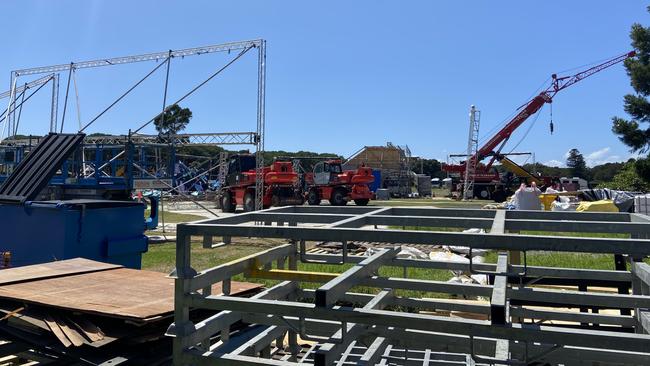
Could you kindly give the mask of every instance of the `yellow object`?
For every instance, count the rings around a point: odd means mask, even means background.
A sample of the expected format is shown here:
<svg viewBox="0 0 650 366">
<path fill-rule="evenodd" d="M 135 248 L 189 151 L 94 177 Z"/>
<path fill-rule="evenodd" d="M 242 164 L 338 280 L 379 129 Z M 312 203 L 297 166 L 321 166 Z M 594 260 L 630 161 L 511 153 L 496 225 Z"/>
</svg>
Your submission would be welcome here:
<svg viewBox="0 0 650 366">
<path fill-rule="evenodd" d="M 529 184 L 534 182 L 538 185 L 542 185 L 543 181 L 526 170 L 525 169 L 506 157 L 500 157 L 499 161 L 503 167 L 514 174 L 519 177 L 526 178 Z"/>
<path fill-rule="evenodd" d="M 544 206 L 544 210 L 550 211 L 552 208 L 552 204 L 556 199 L 559 196 L 556 194 L 541 194 L 539 197 L 541 201 Z"/>
<path fill-rule="evenodd" d="M 619 212 L 618 208 L 615 205 L 612 200 L 600 200 L 598 201 L 589 202 L 585 201 L 581 202 L 577 208 L 576 211 L 580 212 L 584 211 L 591 212 Z"/>
<path fill-rule="evenodd" d="M 312 272 L 303 271 L 285 270 L 276 269 L 268 270 L 261 270 L 253 267 L 247 274 L 247 277 L 254 278 L 259 278 L 284 281 L 293 281 L 314 282 L 318 283 L 323 282 L 327 282 L 337 277 L 339 274 L 334 273 Z"/>
</svg>

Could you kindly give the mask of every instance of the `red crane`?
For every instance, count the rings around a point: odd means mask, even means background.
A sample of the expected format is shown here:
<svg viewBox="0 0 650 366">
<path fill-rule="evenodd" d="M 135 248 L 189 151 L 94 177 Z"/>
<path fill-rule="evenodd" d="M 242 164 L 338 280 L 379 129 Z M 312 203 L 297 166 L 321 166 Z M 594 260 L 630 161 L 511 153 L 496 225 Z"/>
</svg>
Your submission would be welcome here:
<svg viewBox="0 0 650 366">
<path fill-rule="evenodd" d="M 499 157 L 501 150 L 510 137 L 512 133 L 530 117 L 539 111 L 545 103 L 552 103 L 553 97 L 560 91 L 596 73 L 636 55 L 635 51 L 631 51 L 571 76 L 558 77 L 553 73 L 551 85 L 547 89 L 542 91 L 523 106 L 519 108 L 520 112 L 515 115 L 509 122 L 478 150 L 476 154 L 470 158 L 480 162 L 487 156 L 491 156 L 490 162 L 483 167 L 477 167 L 476 176 L 486 176 L 495 160 Z M 467 161 L 460 164 L 448 164 L 442 167 L 444 171 L 460 173 L 465 171 Z"/>
</svg>

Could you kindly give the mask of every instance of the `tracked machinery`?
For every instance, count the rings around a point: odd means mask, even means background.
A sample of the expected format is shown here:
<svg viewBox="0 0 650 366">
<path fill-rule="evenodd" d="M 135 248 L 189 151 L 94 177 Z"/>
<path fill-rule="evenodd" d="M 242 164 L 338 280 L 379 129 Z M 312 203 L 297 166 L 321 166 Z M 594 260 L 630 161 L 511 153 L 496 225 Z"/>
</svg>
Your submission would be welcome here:
<svg viewBox="0 0 650 366">
<path fill-rule="evenodd" d="M 316 163 L 313 168 L 313 172 L 305 174 L 305 193 L 307 201 L 310 205 L 319 205 L 322 200 L 328 200 L 331 205 L 336 206 L 344 206 L 350 201 L 354 201 L 356 205 L 363 206 L 367 205 L 373 197 L 373 193 L 368 186 L 374 182 L 374 177 L 372 173 L 372 169 L 368 167 L 360 167 L 355 170 L 342 170 L 342 163 L 340 159 L 331 159 Z"/>
<path fill-rule="evenodd" d="M 256 167 L 255 156 L 251 154 L 236 154 L 228 158 L 226 162 L 226 171 L 223 185 L 220 189 L 217 198 L 223 212 L 235 212 L 238 205 L 243 207 L 245 211 L 255 211 Z M 262 172 L 263 184 L 262 204 L 265 209 L 272 206 L 297 205 L 302 205 L 304 201 L 302 190 L 298 181 L 298 174 L 294 172 L 292 163 L 288 161 L 275 161 L 269 166 L 264 167 Z"/>
<path fill-rule="evenodd" d="M 592 75 L 635 56 L 635 52 L 631 51 L 570 76 L 562 76 L 552 75 L 550 85 L 518 109 L 514 117 L 510 120 L 484 144 L 474 152 L 468 154 L 467 158 L 459 164 L 444 164 L 441 169 L 451 176 L 459 179 L 461 186 L 473 181 L 473 190 L 472 195 L 477 198 L 490 199 L 497 201 L 503 201 L 510 192 L 509 188 L 510 178 L 515 175 L 523 179 L 535 179 L 545 184 L 547 179 L 536 177 L 506 157 L 507 154 L 501 152 L 515 130 L 528 120 L 530 116 L 535 115 L 546 103 L 551 104 L 557 93 Z M 498 161 L 508 170 L 509 174 L 500 174 L 492 165 Z M 470 177 L 465 177 L 468 165 L 472 166 Z M 553 131 L 553 125 L 551 120 L 550 130 Z M 482 162 L 489 158 L 486 164 Z"/>
</svg>

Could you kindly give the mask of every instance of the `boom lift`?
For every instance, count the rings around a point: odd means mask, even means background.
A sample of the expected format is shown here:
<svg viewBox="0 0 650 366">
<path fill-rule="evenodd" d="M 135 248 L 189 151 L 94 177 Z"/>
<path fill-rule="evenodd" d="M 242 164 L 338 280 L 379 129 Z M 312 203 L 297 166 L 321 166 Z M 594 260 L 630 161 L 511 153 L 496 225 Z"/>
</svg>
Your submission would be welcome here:
<svg viewBox="0 0 650 366">
<path fill-rule="evenodd" d="M 450 174 L 460 176 L 463 184 L 465 179 L 462 175 L 467 169 L 467 163 L 475 166 L 473 177 L 475 195 L 482 198 L 493 198 L 500 201 L 505 200 L 505 194 L 501 190 L 494 196 L 498 186 L 502 186 L 501 178 L 498 172 L 491 170 L 495 161 L 503 161 L 504 157 L 501 151 L 515 130 L 519 127 L 531 116 L 538 112 L 545 103 L 552 103 L 554 97 L 559 92 L 590 76 L 636 55 L 635 51 L 631 51 L 573 75 L 559 77 L 555 74 L 551 75 L 552 80 L 550 85 L 520 108 L 518 113 L 508 122 L 472 156 L 459 164 L 446 164 L 441 168 Z M 511 161 L 506 161 L 506 167 L 512 167 L 515 163 Z M 480 164 L 484 159 L 489 157 L 487 164 Z"/>
</svg>

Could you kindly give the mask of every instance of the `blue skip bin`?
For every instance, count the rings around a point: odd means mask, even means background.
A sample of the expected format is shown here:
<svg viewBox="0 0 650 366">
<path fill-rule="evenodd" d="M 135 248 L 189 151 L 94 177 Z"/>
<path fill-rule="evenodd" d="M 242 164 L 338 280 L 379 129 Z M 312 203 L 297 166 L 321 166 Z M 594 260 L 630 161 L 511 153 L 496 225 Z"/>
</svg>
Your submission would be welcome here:
<svg viewBox="0 0 650 366">
<path fill-rule="evenodd" d="M 30 201 L 22 205 L 0 205 L 0 251 L 11 251 L 11 266 L 22 266 L 78 257 L 122 265 L 129 268 L 140 269 L 142 253 L 147 251 L 148 243 L 145 235 L 144 204 L 130 201 L 84 200 L 65 200 L 61 201 Z"/>
</svg>

